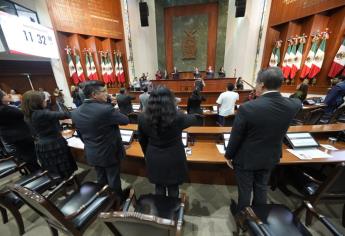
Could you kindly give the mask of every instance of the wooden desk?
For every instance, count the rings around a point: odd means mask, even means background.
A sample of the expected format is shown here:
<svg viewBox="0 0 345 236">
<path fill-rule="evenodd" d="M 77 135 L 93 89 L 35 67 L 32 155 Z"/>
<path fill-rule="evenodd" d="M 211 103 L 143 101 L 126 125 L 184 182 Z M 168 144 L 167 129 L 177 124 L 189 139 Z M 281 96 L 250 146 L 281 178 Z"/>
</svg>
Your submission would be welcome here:
<svg viewBox="0 0 345 236">
<path fill-rule="evenodd" d="M 156 86 L 163 85 L 174 91 L 175 93 L 180 92 L 192 92 L 195 87 L 194 85 L 195 79 L 192 77 L 188 79 L 179 79 L 175 80 L 171 79 L 165 80 L 151 80 L 152 84 L 156 87 Z M 205 92 L 213 91 L 214 92 L 218 92 L 225 91 L 228 83 L 233 83 L 235 86 L 236 80 L 236 78 L 215 78 L 213 79 L 204 79 L 205 85 L 204 89 L 202 90 Z"/>
<path fill-rule="evenodd" d="M 311 125 L 291 126 L 289 127 L 288 132 L 300 132 L 321 133 L 338 132 L 344 130 L 345 130 L 345 123 L 337 123 L 337 124 L 315 125 Z M 219 134 L 231 132 L 232 127 L 225 127 L 203 126 L 193 126 L 186 129 L 184 130 L 186 131 L 190 134 Z M 121 129 L 126 129 L 137 130 L 138 126 L 137 124 L 131 124 L 124 126 L 120 126 Z"/>
</svg>

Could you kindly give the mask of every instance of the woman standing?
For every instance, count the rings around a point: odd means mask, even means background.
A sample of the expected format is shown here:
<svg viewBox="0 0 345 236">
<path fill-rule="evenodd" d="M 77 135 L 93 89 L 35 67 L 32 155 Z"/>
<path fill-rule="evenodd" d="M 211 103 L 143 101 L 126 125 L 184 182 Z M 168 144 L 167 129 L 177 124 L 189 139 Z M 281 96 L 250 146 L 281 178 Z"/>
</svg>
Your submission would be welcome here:
<svg viewBox="0 0 345 236">
<path fill-rule="evenodd" d="M 7 144 L 5 145 L 11 148 L 14 154 L 14 156 L 17 160 L 26 162 L 28 170 L 31 172 L 37 171 L 40 167 L 37 162 L 37 158 L 36 158 L 34 142 L 30 132 L 30 130 L 24 120 L 24 116 L 21 110 L 8 104 L 10 103 L 10 96 L 4 92 L 0 90 L 0 133 L 2 141 Z"/>
<path fill-rule="evenodd" d="M 187 104 L 187 113 L 190 114 L 203 114 L 203 112 L 201 108 L 201 103 L 206 100 L 202 95 L 201 97 L 199 90 L 197 89 L 195 89 L 192 94 L 188 99 Z"/>
<path fill-rule="evenodd" d="M 64 178 L 68 178 L 78 168 L 72 156 L 69 148 L 65 139 L 62 137 L 60 129 L 59 120 L 62 120 L 70 118 L 69 112 L 59 112 L 51 111 L 46 109 L 46 102 L 43 93 L 36 91 L 28 91 L 23 96 L 23 101 L 22 108 L 26 119 L 31 126 L 33 131 L 36 136 L 35 144 L 37 156 L 43 168 L 49 171 L 48 172 L 57 174 Z"/>
<path fill-rule="evenodd" d="M 161 86 L 152 91 L 146 108 L 143 114 L 140 115 L 138 121 L 138 135 L 140 144 L 146 159 L 148 177 L 151 183 L 154 183 L 156 188 L 156 194 L 165 195 L 167 191 L 169 196 L 174 197 L 178 197 L 179 193 L 178 185 L 183 183 L 187 176 L 187 164 L 185 152 L 181 137 L 182 130 L 198 122 L 197 116 L 193 115 L 187 115 L 177 112 L 175 98 L 173 94 L 168 88 Z"/>
</svg>

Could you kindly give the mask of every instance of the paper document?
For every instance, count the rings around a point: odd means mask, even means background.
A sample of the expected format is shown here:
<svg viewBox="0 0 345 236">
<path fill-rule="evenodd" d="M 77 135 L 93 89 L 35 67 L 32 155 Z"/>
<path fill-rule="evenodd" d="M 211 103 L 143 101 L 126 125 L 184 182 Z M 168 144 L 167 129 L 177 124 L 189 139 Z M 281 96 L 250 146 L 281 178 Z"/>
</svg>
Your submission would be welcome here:
<svg viewBox="0 0 345 236">
<path fill-rule="evenodd" d="M 219 153 L 224 154 L 225 154 L 225 149 L 223 144 L 216 144 L 217 150 L 218 148 Z"/>
<path fill-rule="evenodd" d="M 80 149 L 84 149 L 84 144 L 81 140 L 81 139 L 76 137 L 72 137 L 66 140 L 68 142 L 68 146 L 71 147 Z"/>
<path fill-rule="evenodd" d="M 334 151 L 338 150 L 338 149 L 331 145 L 325 144 L 320 144 L 322 147 L 328 150 Z"/>
<path fill-rule="evenodd" d="M 332 156 L 318 149 L 314 148 L 310 148 L 308 149 L 287 149 L 287 151 L 288 151 L 299 158 L 299 159 L 304 160 L 316 158 L 328 158 L 332 157 Z"/>
</svg>

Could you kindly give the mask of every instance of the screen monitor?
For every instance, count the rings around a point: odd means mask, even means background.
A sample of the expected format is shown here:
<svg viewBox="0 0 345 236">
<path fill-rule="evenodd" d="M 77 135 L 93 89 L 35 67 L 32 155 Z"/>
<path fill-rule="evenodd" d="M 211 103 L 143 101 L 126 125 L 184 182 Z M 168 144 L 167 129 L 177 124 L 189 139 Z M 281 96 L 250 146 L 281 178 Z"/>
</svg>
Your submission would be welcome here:
<svg viewBox="0 0 345 236">
<path fill-rule="evenodd" d="M 138 104 L 133 104 L 132 106 L 133 110 L 139 110 L 140 109 L 140 105 Z"/>
<path fill-rule="evenodd" d="M 305 148 L 318 147 L 319 145 L 319 143 L 314 139 L 310 133 L 306 132 L 300 132 L 298 133 L 287 133 L 285 137 L 288 142 L 289 145 L 293 148 Z"/>
<path fill-rule="evenodd" d="M 212 108 L 212 110 L 217 112 L 218 111 L 218 107 L 215 105 L 213 105 Z"/>
<path fill-rule="evenodd" d="M 134 131 L 132 130 L 120 129 L 120 132 L 123 144 L 127 145 L 131 143 L 133 138 Z"/>
</svg>

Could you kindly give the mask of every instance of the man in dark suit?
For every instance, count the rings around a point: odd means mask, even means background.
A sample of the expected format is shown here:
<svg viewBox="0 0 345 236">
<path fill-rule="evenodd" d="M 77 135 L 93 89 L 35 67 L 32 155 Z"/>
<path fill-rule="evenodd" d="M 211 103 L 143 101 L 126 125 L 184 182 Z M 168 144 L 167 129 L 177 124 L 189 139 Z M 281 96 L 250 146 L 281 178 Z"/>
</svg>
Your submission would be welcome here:
<svg viewBox="0 0 345 236">
<path fill-rule="evenodd" d="M 326 113 L 331 114 L 342 104 L 344 103 L 345 89 L 345 76 L 341 76 L 338 78 L 339 82 L 336 85 L 332 87 L 325 98 L 324 102 L 327 106 L 327 108 L 325 110 Z"/>
<path fill-rule="evenodd" d="M 81 106 L 72 113 L 72 120 L 80 134 L 85 146 L 85 155 L 88 164 L 95 167 L 98 183 L 105 185 L 108 184 L 111 189 L 117 193 L 122 198 L 122 192 L 120 176 L 120 161 L 125 157 L 125 153 L 118 125 L 125 125 L 129 123 L 128 117 L 115 110 L 111 104 L 107 103 L 107 93 L 103 82 L 99 81 L 88 81 L 85 85 L 83 92 L 86 98 Z"/>
<path fill-rule="evenodd" d="M 259 72 L 257 80 L 256 91 L 260 97 L 255 100 L 247 102 L 240 106 L 235 119 L 231 133 L 231 137 L 228 144 L 225 155 L 228 165 L 234 169 L 238 187 L 238 204 L 236 212 L 237 214 L 246 207 L 251 205 L 251 193 L 253 190 L 253 198 L 252 205 L 266 204 L 267 198 L 267 186 L 271 171 L 279 162 L 282 152 L 282 142 L 290 123 L 302 106 L 299 99 L 282 97 L 279 91 L 283 80 L 283 75 L 281 69 L 277 67 L 271 67 Z"/>
<path fill-rule="evenodd" d="M 135 99 L 136 98 L 127 94 L 125 88 L 121 88 L 120 90 L 120 94 L 116 96 L 117 103 L 121 113 L 127 115 L 133 112 L 132 103 L 131 101 Z"/>
</svg>

